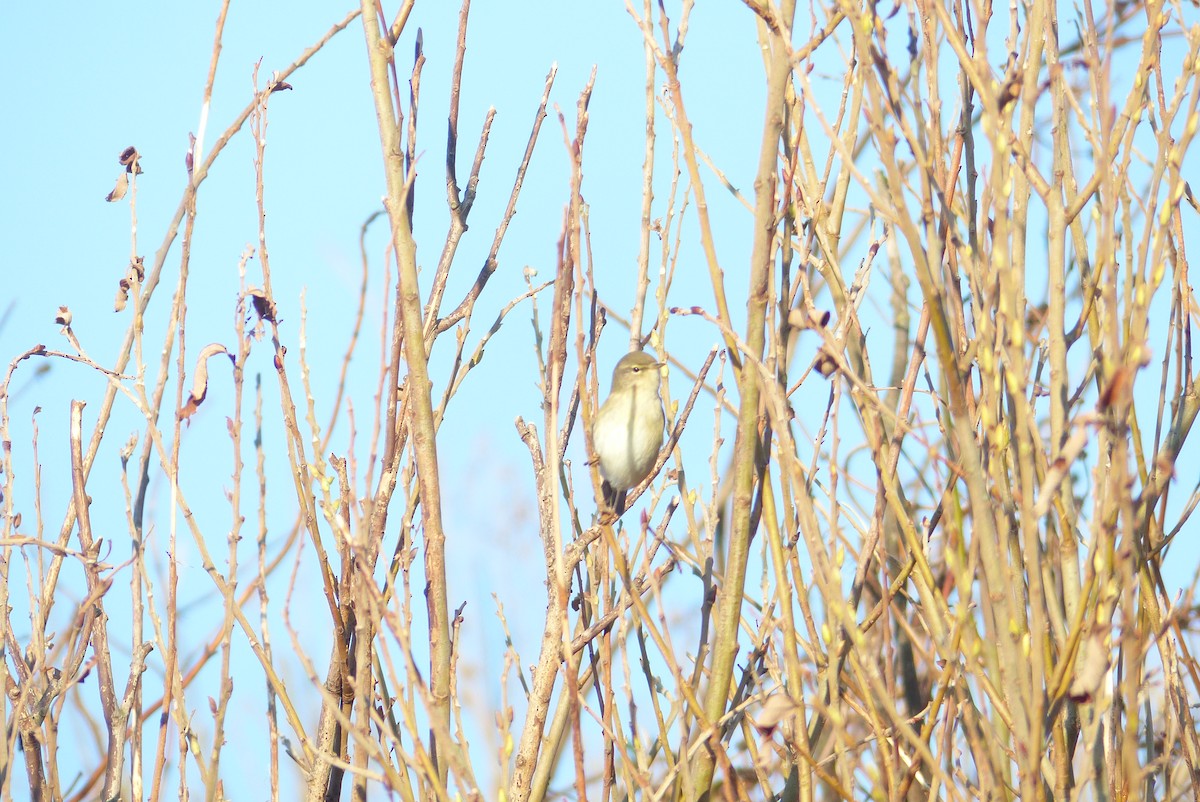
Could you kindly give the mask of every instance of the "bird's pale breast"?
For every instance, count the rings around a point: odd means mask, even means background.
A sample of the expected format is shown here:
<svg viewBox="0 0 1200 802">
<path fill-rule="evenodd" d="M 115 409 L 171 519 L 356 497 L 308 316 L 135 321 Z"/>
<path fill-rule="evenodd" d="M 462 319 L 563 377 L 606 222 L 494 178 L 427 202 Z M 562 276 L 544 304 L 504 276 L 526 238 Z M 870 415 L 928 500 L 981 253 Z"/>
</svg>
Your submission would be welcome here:
<svg viewBox="0 0 1200 802">
<path fill-rule="evenodd" d="M 622 403 L 612 403 L 612 398 L 600 409 L 594 425 L 593 438 L 602 473 L 609 484 L 618 489 L 631 489 L 646 477 L 653 466 L 662 442 L 664 418 L 660 402 L 656 394 L 652 398 L 639 398 L 630 393 L 630 398 Z M 633 411 L 639 403 L 652 405 L 653 414 L 635 417 Z"/>
</svg>

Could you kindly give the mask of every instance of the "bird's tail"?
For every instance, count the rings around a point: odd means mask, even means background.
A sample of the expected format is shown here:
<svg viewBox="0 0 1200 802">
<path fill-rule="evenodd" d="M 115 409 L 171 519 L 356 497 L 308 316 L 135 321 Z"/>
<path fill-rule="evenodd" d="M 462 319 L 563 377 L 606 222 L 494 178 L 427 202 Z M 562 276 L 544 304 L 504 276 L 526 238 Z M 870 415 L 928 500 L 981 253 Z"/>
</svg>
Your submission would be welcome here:
<svg viewBox="0 0 1200 802">
<path fill-rule="evenodd" d="M 602 487 L 603 501 L 606 508 L 611 509 L 618 516 L 624 513 L 626 502 L 627 491 L 623 490 L 618 490 L 611 486 L 607 480 L 603 480 Z"/>
</svg>

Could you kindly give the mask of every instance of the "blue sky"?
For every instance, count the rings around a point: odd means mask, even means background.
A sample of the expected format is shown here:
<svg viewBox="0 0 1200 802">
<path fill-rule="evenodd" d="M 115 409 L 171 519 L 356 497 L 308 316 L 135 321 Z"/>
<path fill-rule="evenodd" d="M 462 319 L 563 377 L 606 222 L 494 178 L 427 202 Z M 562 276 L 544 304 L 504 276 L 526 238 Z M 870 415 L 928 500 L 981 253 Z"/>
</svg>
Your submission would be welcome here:
<svg viewBox="0 0 1200 802">
<path fill-rule="evenodd" d="M 70 307 L 75 334 L 100 364 L 113 363 L 129 319 L 111 306 L 131 248 L 129 203 L 104 203 L 120 171 L 116 156 L 129 145 L 138 147 L 145 172 L 138 181 L 138 251 L 150 264 L 183 192 L 188 133 L 197 131 L 217 12 L 217 4 L 74 4 L 60 21 L 29 5 L 7 4 L 0 13 L 0 96 L 6 110 L 0 180 L 11 190 L 0 203 L 0 354 L 5 362 L 36 343 L 70 351 L 53 320 L 59 305 Z M 473 321 L 472 339 L 488 329 L 502 305 L 524 290 L 523 269 L 551 278 L 570 173 L 556 106 L 573 131 L 576 99 L 597 66 L 586 152 L 584 194 L 590 204 L 597 286 L 606 303 L 628 311 L 638 247 L 643 139 L 644 59 L 640 33 L 620 3 L 502 5 L 478 2 L 472 12 L 460 115 L 460 176 L 466 175 L 485 113 L 497 109 L 477 200 L 446 299 L 449 309 L 477 275 L 503 208 L 551 65 L 559 67 L 551 104 L 500 262 Z M 359 228 L 385 192 L 361 29 L 356 21 L 288 81 L 295 89 L 271 97 L 265 168 L 268 246 L 290 360 L 298 357 L 302 296 L 308 309 L 304 341 L 316 388 L 333 386 L 360 285 Z M 513 312 L 450 409 L 440 449 L 448 497 L 472 502 L 447 504 L 453 605 L 468 601 L 465 641 L 480 660 L 464 664 L 465 687 L 487 707 L 496 704 L 502 655 L 492 593 L 504 604 L 525 663 L 534 661 L 545 588 L 528 458 L 512 424 L 519 414 L 541 425 L 528 302 Z M 691 109 L 699 143 L 749 193 L 757 154 L 762 82 L 752 18 L 732 4 L 696 10 L 683 75 L 705 99 Z M 207 342 L 232 344 L 239 257 L 257 238 L 252 140 L 247 126 L 231 141 L 200 190 L 188 293 L 188 360 Z M 324 4 L 234 4 L 229 12 L 205 140 L 207 148 L 251 98 L 253 66 L 261 59 L 260 84 L 315 42 L 346 11 Z M 37 414 L 46 538 L 57 531 L 70 488 L 64 459 L 70 400 L 86 399 L 85 430 L 92 428 L 105 382 L 81 366 L 57 361 L 43 374 L 36 362 L 22 363 L 10 407 L 19 484 L 29 493 L 33 407 Z M 422 78 L 416 230 L 422 267 L 435 263 L 447 222 L 442 175 L 448 88 L 458 16 L 455 4 L 420 4 L 399 48 L 398 64 L 409 64 L 416 27 L 421 26 L 427 61 Z M 182 434 L 182 460 L 198 477 L 184 489 L 219 565 L 223 567 L 232 463 L 224 419 L 233 411 L 230 372 L 214 366 L 208 401 Z M 89 486 L 115 555 L 127 555 L 118 452 L 131 433 L 143 430 L 138 413 L 120 399 Z M 351 367 L 350 388 L 363 452 L 375 383 L 379 314 L 389 301 L 379 272 L 387 232 L 377 223 L 368 238 L 373 275 L 361 352 Z M 212 632 L 205 606 L 220 603 L 183 533 L 178 550 L 186 656 Z M 269 422 L 263 440 L 273 467 L 268 514 L 272 542 L 279 542 L 294 521 L 295 500 L 284 467 L 282 430 Z M 750 217 L 715 181 L 708 193 L 735 288 Z M 179 262 L 176 240 L 147 323 L 145 347 L 152 383 Z M 159 477 L 151 484 L 151 571 L 165 572 L 169 496 Z M 712 297 L 698 253 L 690 248 L 671 303 L 712 307 Z M 684 320 L 671 352 L 696 365 L 719 337 L 698 321 Z M 302 570 L 291 611 L 295 620 L 325 620 L 316 577 Z M 249 357 L 248 374 L 265 376 L 267 418 L 278 418 L 269 345 L 262 342 Z M 261 699 L 261 672 L 239 645 L 238 695 Z M 602 387 L 628 336 L 613 325 L 602 345 Z M 323 626 L 300 633 L 319 666 L 327 652 Z M 252 769 L 261 758 L 232 751 L 225 756 L 229 769 Z M 79 597 L 82 579 L 68 567 L 59 598 Z M 443 379 L 452 337 L 434 352 L 434 379 Z M 348 432 L 343 418 L 330 450 L 346 453 Z M 331 393 L 317 393 L 318 419 L 327 420 Z M 114 610 L 114 639 L 119 643 L 129 624 Z M 194 690 L 197 711 L 213 690 L 202 683 Z M 66 731 L 63 743 L 91 741 L 87 733 Z M 160 686 L 158 664 L 147 675 L 148 687 Z M 672 382 L 673 396 L 685 396 L 689 382 Z M 253 543 L 248 540 L 240 559 L 249 567 Z M 712 413 L 699 412 L 706 440 Z M 247 283 L 261 283 L 253 260 Z M 669 141 L 660 116 L 661 152 Z M 282 606 L 286 575 L 275 592 Z M 290 683 L 305 682 L 292 665 Z M 276 644 L 287 639 L 277 621 Z M 254 456 L 246 451 L 247 481 Z"/>
</svg>

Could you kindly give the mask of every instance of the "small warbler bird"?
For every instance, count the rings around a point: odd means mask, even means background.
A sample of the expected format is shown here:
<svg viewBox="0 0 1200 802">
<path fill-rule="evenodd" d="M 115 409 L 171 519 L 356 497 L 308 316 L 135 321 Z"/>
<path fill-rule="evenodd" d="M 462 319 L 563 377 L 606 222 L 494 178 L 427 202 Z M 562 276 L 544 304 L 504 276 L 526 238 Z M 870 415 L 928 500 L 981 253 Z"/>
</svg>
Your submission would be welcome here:
<svg viewBox="0 0 1200 802">
<path fill-rule="evenodd" d="M 614 368 L 610 394 L 598 411 L 592 427 L 593 444 L 604 481 L 603 486 L 604 504 L 619 515 L 624 512 L 626 491 L 636 486 L 648 476 L 656 461 L 662 444 L 665 419 L 659 392 L 661 363 L 643 351 L 627 353 Z"/>
</svg>

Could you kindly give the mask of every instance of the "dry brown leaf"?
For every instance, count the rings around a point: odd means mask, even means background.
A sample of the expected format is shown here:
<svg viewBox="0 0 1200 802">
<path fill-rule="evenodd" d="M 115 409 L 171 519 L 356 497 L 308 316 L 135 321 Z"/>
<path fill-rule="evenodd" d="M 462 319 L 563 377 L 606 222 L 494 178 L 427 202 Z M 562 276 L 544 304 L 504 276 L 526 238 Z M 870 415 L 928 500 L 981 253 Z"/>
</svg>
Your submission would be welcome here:
<svg viewBox="0 0 1200 802">
<path fill-rule="evenodd" d="M 70 327 L 72 320 L 72 314 L 67 306 L 60 306 L 55 318 L 55 323 L 65 327 Z"/>
<path fill-rule="evenodd" d="M 1075 664 L 1075 674 L 1067 693 L 1071 700 L 1078 703 L 1090 702 L 1099 690 L 1111 664 L 1111 656 L 1106 640 L 1106 633 L 1102 630 L 1094 630 L 1088 637 L 1084 645 L 1084 650 Z"/>
<path fill-rule="evenodd" d="M 114 311 L 119 313 L 124 310 L 129 298 L 129 290 L 131 285 L 128 280 L 123 278 L 119 283 L 119 287 L 116 296 L 114 304 Z"/>
<path fill-rule="evenodd" d="M 193 386 L 190 396 L 179 412 L 180 420 L 186 420 L 197 411 L 198 407 L 204 401 L 207 392 L 208 372 L 207 359 L 218 354 L 226 354 L 232 361 L 234 358 L 221 343 L 212 343 L 202 349 L 198 357 L 193 380 Z"/>
<path fill-rule="evenodd" d="M 786 692 L 781 691 L 772 694 L 767 698 L 758 714 L 751 717 L 757 729 L 764 735 L 769 737 L 779 724 L 797 715 L 802 709 L 800 703 Z"/>
<path fill-rule="evenodd" d="M 252 287 L 247 290 L 247 294 L 250 298 L 254 309 L 260 319 L 273 323 L 277 323 L 277 308 L 273 301 L 268 298 L 264 290 L 256 287 Z"/>
<path fill-rule="evenodd" d="M 1200 212 L 1200 205 L 1193 194 L 1189 184 L 1184 181 L 1184 196 L 1195 211 Z"/>
<path fill-rule="evenodd" d="M 1114 372 L 1111 380 L 1101 393 L 1098 402 L 1098 408 L 1102 411 L 1106 411 L 1115 406 L 1127 407 L 1132 398 L 1133 378 L 1137 371 L 1137 366 L 1125 364 L 1118 367 Z"/>
<path fill-rule="evenodd" d="M 822 346 L 814 363 L 814 369 L 825 378 L 829 378 L 837 369 L 837 362 L 829 355 L 824 346 Z"/>
<path fill-rule="evenodd" d="M 140 164 L 140 155 L 135 147 L 131 146 L 123 150 L 119 157 L 119 163 L 126 168 L 126 173 L 131 173 L 138 175 L 143 173 Z"/>
<path fill-rule="evenodd" d="M 826 327 L 832 314 L 827 310 L 819 310 L 815 308 L 794 308 L 788 312 L 788 322 L 791 327 L 802 330 L 809 329 L 822 329 Z"/>
<path fill-rule="evenodd" d="M 189 179 L 193 176 L 194 160 L 194 156 L 197 140 L 194 134 L 189 132 L 189 144 L 187 152 L 185 156 L 185 166 Z"/>
<path fill-rule="evenodd" d="M 114 188 L 104 199 L 108 202 L 115 202 L 121 200 L 126 194 L 129 185 L 128 174 L 123 172 L 119 175 Z"/>
<path fill-rule="evenodd" d="M 131 261 L 125 277 L 120 280 L 118 290 L 114 304 L 114 311 L 119 312 L 123 311 L 129 299 L 130 291 L 134 284 L 143 281 L 145 274 L 143 257 L 135 257 Z"/>
</svg>

